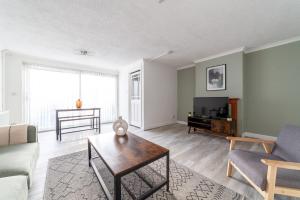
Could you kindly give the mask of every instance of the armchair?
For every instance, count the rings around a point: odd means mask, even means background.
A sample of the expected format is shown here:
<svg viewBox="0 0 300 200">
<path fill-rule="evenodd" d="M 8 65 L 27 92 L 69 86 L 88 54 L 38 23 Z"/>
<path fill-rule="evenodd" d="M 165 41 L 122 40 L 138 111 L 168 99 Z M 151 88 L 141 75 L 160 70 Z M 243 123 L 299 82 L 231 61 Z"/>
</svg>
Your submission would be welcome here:
<svg viewBox="0 0 300 200">
<path fill-rule="evenodd" d="M 263 196 L 265 200 L 273 200 L 275 194 L 278 194 L 296 197 L 300 197 L 300 127 L 289 125 L 283 128 L 278 137 L 277 141 L 271 141 L 251 138 L 227 137 L 230 142 L 230 149 L 227 170 L 227 176 L 230 177 L 234 168 Z M 254 152 L 236 149 L 234 149 L 236 142 L 248 142 L 261 144 L 266 152 L 264 153 Z"/>
</svg>

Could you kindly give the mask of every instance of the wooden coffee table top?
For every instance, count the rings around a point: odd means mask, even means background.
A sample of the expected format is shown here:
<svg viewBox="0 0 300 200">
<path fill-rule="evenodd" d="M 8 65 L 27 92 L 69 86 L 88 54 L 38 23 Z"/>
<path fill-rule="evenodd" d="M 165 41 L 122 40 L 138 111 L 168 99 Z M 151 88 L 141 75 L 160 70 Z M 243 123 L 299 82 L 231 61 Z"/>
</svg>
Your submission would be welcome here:
<svg viewBox="0 0 300 200">
<path fill-rule="evenodd" d="M 132 171 L 165 155 L 169 152 L 169 150 L 142 138 L 134 134 L 128 132 L 126 136 L 116 136 L 115 133 L 106 133 L 102 134 L 88 137 L 89 141 L 94 148 L 98 154 L 106 164 L 109 169 L 114 176 L 127 173 Z"/>
</svg>

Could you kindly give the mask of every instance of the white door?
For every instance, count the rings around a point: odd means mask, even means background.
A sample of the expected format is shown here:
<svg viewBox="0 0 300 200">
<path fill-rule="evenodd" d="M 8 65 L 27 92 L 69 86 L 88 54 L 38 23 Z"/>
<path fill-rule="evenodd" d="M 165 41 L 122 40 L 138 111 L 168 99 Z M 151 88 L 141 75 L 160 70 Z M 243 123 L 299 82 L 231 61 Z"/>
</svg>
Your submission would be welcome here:
<svg viewBox="0 0 300 200">
<path fill-rule="evenodd" d="M 141 127 L 141 73 L 142 72 L 138 71 L 130 74 L 130 125 L 136 126 L 137 127 Z"/>
</svg>

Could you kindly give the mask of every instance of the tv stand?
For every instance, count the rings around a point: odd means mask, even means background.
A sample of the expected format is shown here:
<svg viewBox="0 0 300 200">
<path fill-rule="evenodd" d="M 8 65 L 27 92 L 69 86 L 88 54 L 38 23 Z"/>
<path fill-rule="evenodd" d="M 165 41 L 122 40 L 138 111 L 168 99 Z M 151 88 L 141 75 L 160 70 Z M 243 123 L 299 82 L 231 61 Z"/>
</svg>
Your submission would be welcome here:
<svg viewBox="0 0 300 200">
<path fill-rule="evenodd" d="M 201 129 L 213 134 L 223 136 L 234 136 L 236 130 L 235 129 L 235 121 L 229 120 L 228 122 L 227 118 L 203 118 L 196 116 L 190 116 L 192 117 L 188 117 L 188 123 L 189 129 L 188 133 L 190 133 L 192 128 L 194 128 L 194 131 L 196 131 L 196 129 Z"/>
<path fill-rule="evenodd" d="M 219 136 L 235 136 L 237 132 L 237 101 L 240 99 L 234 98 L 230 98 L 229 101 L 231 112 L 230 114 L 231 118 L 209 118 L 198 116 L 189 116 L 188 119 L 188 124 L 189 128 L 188 133 L 190 133 L 192 128 L 194 129 L 194 132 L 198 129 L 204 130 L 205 132 L 213 134 Z"/>
</svg>

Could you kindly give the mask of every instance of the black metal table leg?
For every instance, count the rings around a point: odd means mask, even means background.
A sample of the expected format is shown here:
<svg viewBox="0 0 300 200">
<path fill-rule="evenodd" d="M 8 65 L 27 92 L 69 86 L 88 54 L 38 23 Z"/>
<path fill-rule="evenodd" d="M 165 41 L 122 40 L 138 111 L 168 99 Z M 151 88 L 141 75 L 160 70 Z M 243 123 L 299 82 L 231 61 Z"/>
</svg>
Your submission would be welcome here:
<svg viewBox="0 0 300 200">
<path fill-rule="evenodd" d="M 61 124 L 62 122 L 60 120 L 59 125 L 59 136 L 60 142 L 62 139 L 62 137 L 61 134 L 62 136 L 61 131 Z"/>
<path fill-rule="evenodd" d="M 58 111 L 56 111 L 56 140 L 58 140 L 58 130 L 59 132 L 58 128 L 59 124 L 58 119 Z"/>
<path fill-rule="evenodd" d="M 100 116 L 100 114 L 98 120 L 99 122 L 99 128 L 98 126 L 99 129 L 98 130 L 100 135 L 101 129 Z"/>
<path fill-rule="evenodd" d="M 114 200 L 121 200 L 121 177 L 119 176 L 115 176 L 114 179 Z"/>
<path fill-rule="evenodd" d="M 166 188 L 169 193 L 169 151 L 166 156 L 166 176 L 167 180 L 166 187 L 168 188 Z"/>
<path fill-rule="evenodd" d="M 91 167 L 91 145 L 88 139 L 88 159 L 89 167 Z"/>
</svg>

